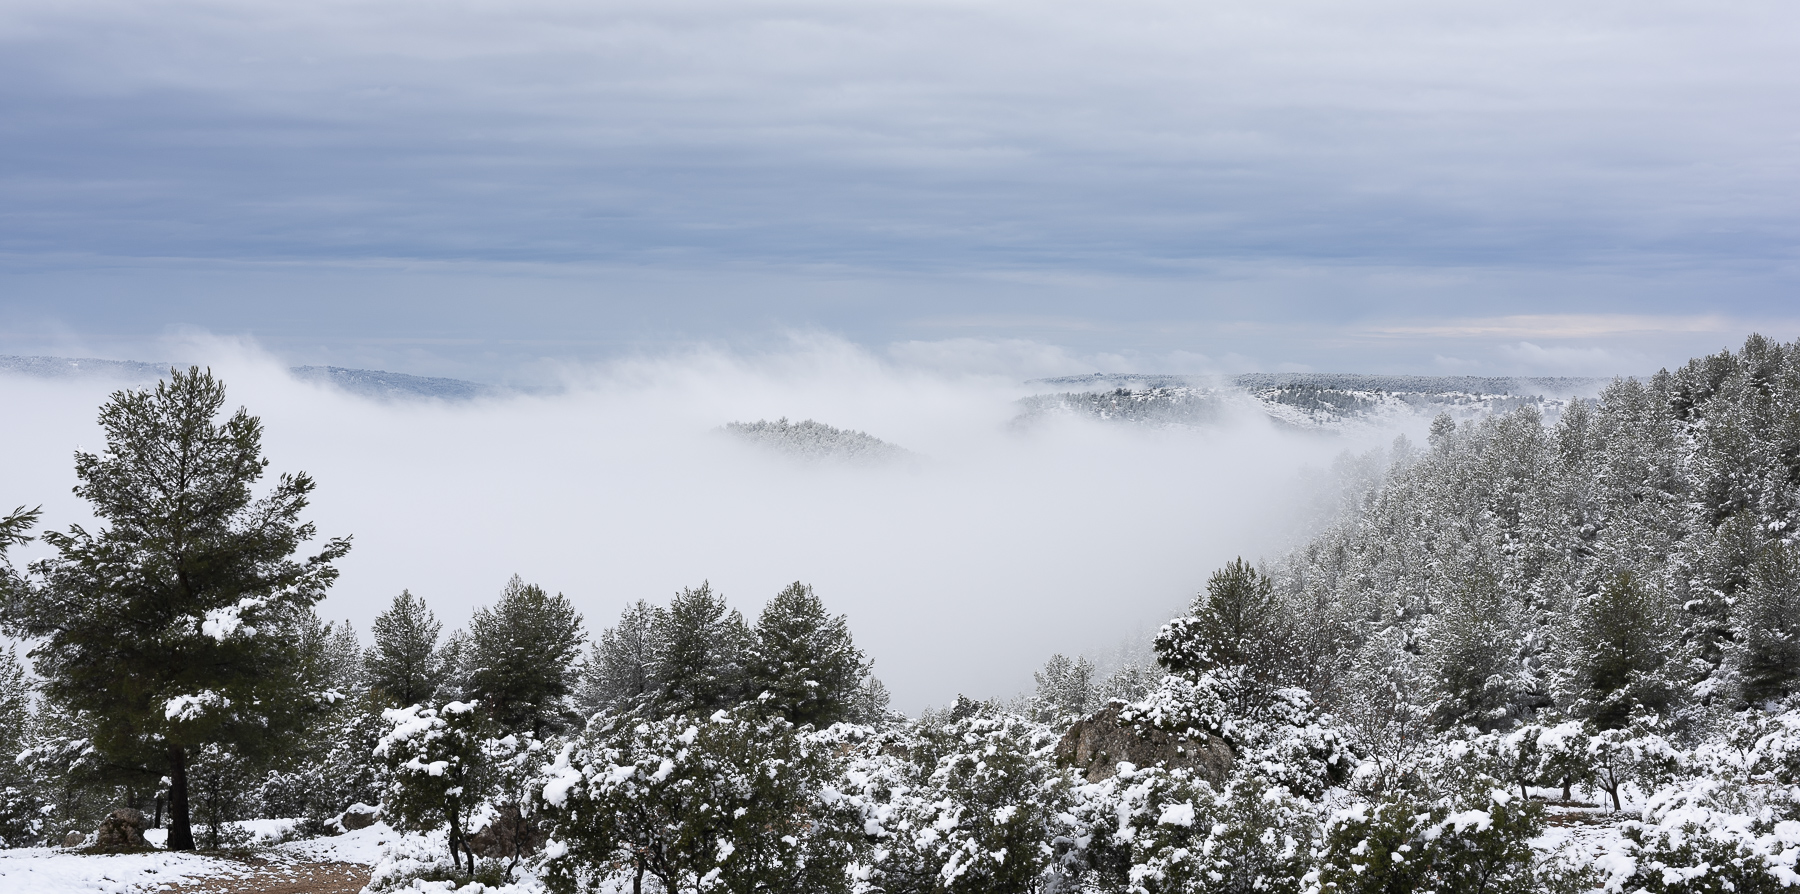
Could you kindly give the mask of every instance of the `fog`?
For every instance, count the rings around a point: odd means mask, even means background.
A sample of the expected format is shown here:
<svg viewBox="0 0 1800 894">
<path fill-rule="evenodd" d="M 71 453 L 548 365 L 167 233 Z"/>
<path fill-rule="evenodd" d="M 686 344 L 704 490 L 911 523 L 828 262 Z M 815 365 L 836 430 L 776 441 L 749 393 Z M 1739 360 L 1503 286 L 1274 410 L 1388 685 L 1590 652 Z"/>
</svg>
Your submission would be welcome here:
<svg viewBox="0 0 1800 894">
<path fill-rule="evenodd" d="M 708 580 L 749 616 L 789 581 L 811 582 L 831 609 L 844 614 L 902 711 L 945 704 L 959 694 L 1007 697 L 1030 687 L 1032 673 L 1052 652 L 1104 654 L 1180 609 L 1217 566 L 1237 555 L 1264 556 L 1290 542 L 1305 518 L 1304 468 L 1319 468 L 1353 443 L 1277 432 L 1253 413 L 1206 432 L 1134 430 L 1069 419 L 1022 431 L 1010 425 L 1027 370 L 949 363 L 933 349 L 870 350 L 830 338 L 806 338 L 761 355 L 697 348 L 562 370 L 562 391 L 456 403 L 429 400 L 381 402 L 291 379 L 282 362 L 250 345 L 211 339 L 184 347 L 227 381 L 229 403 L 263 417 L 271 473 L 305 470 L 319 481 L 310 516 L 323 536 L 354 535 L 342 577 L 319 611 L 367 630 L 370 621 L 402 587 L 426 598 L 448 629 L 465 623 L 472 608 L 492 602 L 512 573 L 571 597 L 595 634 L 636 598 L 665 602 L 676 590 Z M 72 451 L 101 446 L 95 411 L 117 382 L 0 377 L 9 433 L 0 444 L 0 508 L 43 503 L 50 527 L 89 520 L 73 495 Z M 862 430 L 917 453 L 915 462 L 872 467 L 800 462 L 738 442 L 719 431 L 725 421 L 784 417 Z"/>
</svg>

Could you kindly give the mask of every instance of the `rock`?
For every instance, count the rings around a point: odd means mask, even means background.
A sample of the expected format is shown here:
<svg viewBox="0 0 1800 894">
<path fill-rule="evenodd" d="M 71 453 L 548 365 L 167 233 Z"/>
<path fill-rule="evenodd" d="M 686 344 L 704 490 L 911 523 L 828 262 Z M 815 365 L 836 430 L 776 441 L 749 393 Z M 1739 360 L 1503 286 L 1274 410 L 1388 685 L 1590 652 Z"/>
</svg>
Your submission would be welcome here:
<svg viewBox="0 0 1800 894">
<path fill-rule="evenodd" d="M 1116 775 L 1119 762 L 1128 762 L 1138 767 L 1159 766 L 1170 769 L 1191 769 L 1216 786 L 1222 785 L 1235 759 L 1230 746 L 1216 736 L 1192 738 L 1145 726 L 1136 726 L 1123 722 L 1119 716 L 1122 705 L 1114 703 L 1091 716 L 1075 723 L 1056 746 L 1055 755 L 1060 764 L 1081 769 L 1089 782 L 1098 782 Z"/>
<path fill-rule="evenodd" d="M 543 830 L 534 821 L 524 818 L 517 804 L 507 804 L 500 807 L 497 815 L 482 829 L 465 840 L 470 852 L 483 858 L 511 859 L 535 852 L 542 848 L 547 838 Z"/>
<path fill-rule="evenodd" d="M 67 833 L 61 845 L 65 848 L 74 848 L 79 847 L 86 842 L 86 836 L 78 831 L 72 830 Z"/>
<path fill-rule="evenodd" d="M 148 847 L 143 834 L 148 824 L 140 811 L 128 807 L 115 810 L 101 822 L 97 832 L 95 848 L 111 850 L 139 849 Z"/>
<path fill-rule="evenodd" d="M 379 809 L 362 803 L 356 803 L 346 809 L 339 819 L 339 825 L 347 832 L 367 828 L 375 824 L 379 817 Z"/>
</svg>

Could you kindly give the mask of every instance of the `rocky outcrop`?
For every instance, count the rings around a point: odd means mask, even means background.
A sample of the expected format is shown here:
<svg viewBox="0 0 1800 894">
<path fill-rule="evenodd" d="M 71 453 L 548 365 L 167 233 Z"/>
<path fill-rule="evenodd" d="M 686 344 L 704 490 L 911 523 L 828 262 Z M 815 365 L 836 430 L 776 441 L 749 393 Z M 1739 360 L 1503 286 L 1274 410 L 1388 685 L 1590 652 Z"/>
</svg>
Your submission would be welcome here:
<svg viewBox="0 0 1800 894">
<path fill-rule="evenodd" d="M 63 847 L 70 849 L 76 848 L 82 846 L 86 840 L 86 835 L 78 831 L 70 830 L 66 835 L 63 841 Z"/>
<path fill-rule="evenodd" d="M 487 825 L 466 839 L 466 847 L 476 856 L 495 859 L 516 859 L 540 850 L 547 839 L 545 832 L 536 822 L 523 816 L 517 804 L 506 804 L 501 806 Z"/>
<path fill-rule="evenodd" d="M 104 850 L 122 850 L 141 849 L 149 846 L 144 837 L 147 822 L 142 812 L 129 808 L 119 808 L 102 820 L 97 831 L 94 848 Z"/>
<path fill-rule="evenodd" d="M 1116 775 L 1119 762 L 1128 762 L 1138 767 L 1159 766 L 1171 769 L 1191 769 L 1216 786 L 1222 785 L 1232 766 L 1234 756 L 1228 744 L 1215 736 L 1187 737 L 1144 725 L 1127 723 L 1120 718 L 1121 704 L 1114 703 L 1091 716 L 1075 723 L 1058 744 L 1054 754 L 1060 764 L 1081 769 L 1088 782 L 1098 782 Z"/>
<path fill-rule="evenodd" d="M 367 828 L 375 824 L 379 817 L 379 809 L 362 803 L 357 803 L 346 809 L 337 820 L 339 826 L 346 832 Z"/>
</svg>

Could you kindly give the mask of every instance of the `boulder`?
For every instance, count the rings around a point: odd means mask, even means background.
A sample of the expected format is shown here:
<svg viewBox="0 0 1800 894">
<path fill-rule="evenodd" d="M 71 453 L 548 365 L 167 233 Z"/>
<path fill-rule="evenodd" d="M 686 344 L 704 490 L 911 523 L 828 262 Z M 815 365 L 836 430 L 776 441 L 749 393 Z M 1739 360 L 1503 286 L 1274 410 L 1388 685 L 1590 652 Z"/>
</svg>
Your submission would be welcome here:
<svg viewBox="0 0 1800 894">
<path fill-rule="evenodd" d="M 78 831 L 72 830 L 66 834 L 62 844 L 63 848 L 77 848 L 84 844 L 86 840 L 86 835 Z"/>
<path fill-rule="evenodd" d="M 379 809 L 362 803 L 350 805 L 339 818 L 339 824 L 345 832 L 367 828 L 375 824 L 379 817 Z"/>
<path fill-rule="evenodd" d="M 495 859 L 514 859 L 540 850 L 548 837 L 535 821 L 523 817 L 518 804 L 506 804 L 501 806 L 487 825 L 466 839 L 466 845 L 469 851 L 477 856 Z"/>
<path fill-rule="evenodd" d="M 113 850 L 139 849 L 149 847 L 144 837 L 147 822 L 142 812 L 129 808 L 119 808 L 102 820 L 97 831 L 95 848 Z"/>
<path fill-rule="evenodd" d="M 1057 745 L 1055 755 L 1060 764 L 1081 769 L 1088 782 L 1098 782 L 1116 775 L 1119 762 L 1127 762 L 1139 767 L 1153 766 L 1192 770 L 1216 786 L 1222 785 L 1232 766 L 1234 755 L 1229 745 L 1220 738 L 1209 735 L 1189 737 L 1143 725 L 1127 723 L 1120 718 L 1121 704 L 1115 702 L 1091 716 L 1076 722 Z"/>
</svg>

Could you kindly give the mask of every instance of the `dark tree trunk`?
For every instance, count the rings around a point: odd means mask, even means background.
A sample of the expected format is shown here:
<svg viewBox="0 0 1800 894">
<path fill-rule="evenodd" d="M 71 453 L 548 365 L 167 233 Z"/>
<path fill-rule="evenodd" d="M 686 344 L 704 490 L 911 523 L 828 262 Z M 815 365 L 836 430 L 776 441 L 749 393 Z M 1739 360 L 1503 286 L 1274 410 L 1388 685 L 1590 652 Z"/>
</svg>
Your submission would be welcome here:
<svg viewBox="0 0 1800 894">
<path fill-rule="evenodd" d="M 163 823 L 163 816 L 166 803 L 164 794 L 159 794 L 155 796 L 154 805 L 154 819 L 153 828 L 161 828 Z"/>
<path fill-rule="evenodd" d="M 185 752 L 181 746 L 171 745 L 168 752 L 170 763 L 170 783 L 169 790 L 170 826 L 167 838 L 167 849 L 174 851 L 194 851 L 195 847 L 191 826 L 188 796 L 188 783 Z"/>
</svg>

